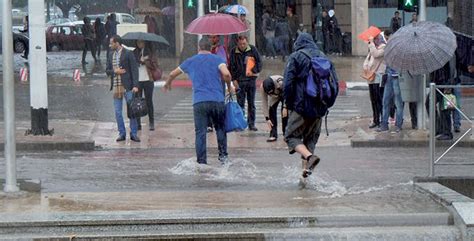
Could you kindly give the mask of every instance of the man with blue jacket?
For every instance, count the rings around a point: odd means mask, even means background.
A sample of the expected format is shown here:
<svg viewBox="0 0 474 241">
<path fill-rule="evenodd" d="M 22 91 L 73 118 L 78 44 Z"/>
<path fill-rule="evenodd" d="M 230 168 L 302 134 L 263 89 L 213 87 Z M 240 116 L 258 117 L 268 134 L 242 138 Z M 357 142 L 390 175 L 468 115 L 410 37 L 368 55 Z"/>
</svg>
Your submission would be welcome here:
<svg viewBox="0 0 474 241">
<path fill-rule="evenodd" d="M 318 49 L 311 36 L 307 33 L 301 33 L 294 44 L 294 52 L 289 57 L 284 76 L 284 92 L 283 94 L 286 105 L 289 112 L 288 123 L 285 135 L 285 140 L 288 146 L 290 155 L 296 152 L 301 155 L 302 160 L 303 172 L 300 184 L 304 187 L 307 177 L 311 175 L 312 171 L 319 162 L 320 158 L 313 154 L 321 131 L 321 121 L 327 110 L 325 106 L 317 102 L 314 97 L 307 95 L 305 91 L 306 83 L 306 79 L 312 69 L 311 60 L 306 54 L 310 55 L 311 57 L 324 56 L 323 52 Z"/>
</svg>

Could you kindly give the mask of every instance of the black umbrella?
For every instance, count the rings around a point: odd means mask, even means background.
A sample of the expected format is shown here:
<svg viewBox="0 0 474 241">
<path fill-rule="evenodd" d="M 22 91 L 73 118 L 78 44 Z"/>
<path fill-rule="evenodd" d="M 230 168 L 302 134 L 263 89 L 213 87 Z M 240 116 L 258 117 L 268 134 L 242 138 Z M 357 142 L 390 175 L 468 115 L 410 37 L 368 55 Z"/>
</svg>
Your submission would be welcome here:
<svg viewBox="0 0 474 241">
<path fill-rule="evenodd" d="M 135 41 L 140 40 L 145 41 L 152 42 L 158 45 L 159 46 L 167 47 L 170 45 L 168 41 L 163 37 L 159 35 L 153 33 L 139 32 L 130 32 L 125 34 L 122 38 L 124 40 L 124 44 L 130 46 L 135 46 Z"/>
</svg>

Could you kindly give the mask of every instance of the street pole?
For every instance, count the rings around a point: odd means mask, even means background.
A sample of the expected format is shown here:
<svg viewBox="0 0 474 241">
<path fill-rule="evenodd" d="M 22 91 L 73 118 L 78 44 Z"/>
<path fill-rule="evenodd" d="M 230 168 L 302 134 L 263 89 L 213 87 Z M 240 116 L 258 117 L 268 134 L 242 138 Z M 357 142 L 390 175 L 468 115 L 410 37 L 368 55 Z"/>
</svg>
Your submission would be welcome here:
<svg viewBox="0 0 474 241">
<path fill-rule="evenodd" d="M 16 130 L 15 123 L 15 106 L 14 89 L 13 66 L 13 47 L 12 18 L 12 1 L 4 0 L 2 3 L 2 33 L 3 71 L 3 82 L 4 112 L 4 123 L 5 141 L 4 148 L 6 175 L 4 188 L 4 192 L 18 192 L 19 190 L 17 183 L 16 168 L 16 141 L 15 134 Z"/>
<path fill-rule="evenodd" d="M 199 0 L 198 3 L 198 14 L 197 12 L 198 17 L 204 16 L 204 0 Z M 198 35 L 198 42 L 202 39 L 202 35 Z"/>
<path fill-rule="evenodd" d="M 418 21 L 426 21 L 427 14 L 426 11 L 427 11 L 426 6 L 426 0 L 420 0 L 419 3 L 419 12 Z"/>
<path fill-rule="evenodd" d="M 31 129 L 30 133 L 34 135 L 48 135 L 52 134 L 48 128 L 48 100 L 47 77 L 46 45 L 44 6 L 44 0 L 28 0 L 29 22 L 29 42 L 30 52 L 29 56 L 30 76 L 30 95 L 31 117 Z"/>
<path fill-rule="evenodd" d="M 426 114 L 424 110 L 424 100 L 426 89 L 427 82 L 426 79 L 426 75 L 423 75 L 422 81 L 419 83 L 422 85 L 420 89 L 419 87 L 420 92 L 419 94 L 419 98 L 417 102 L 417 110 L 418 128 L 425 130 L 426 130 Z M 418 21 L 426 21 L 426 0 L 419 0 L 419 10 Z M 430 116 L 430 118 L 435 118 L 432 116 Z"/>
</svg>

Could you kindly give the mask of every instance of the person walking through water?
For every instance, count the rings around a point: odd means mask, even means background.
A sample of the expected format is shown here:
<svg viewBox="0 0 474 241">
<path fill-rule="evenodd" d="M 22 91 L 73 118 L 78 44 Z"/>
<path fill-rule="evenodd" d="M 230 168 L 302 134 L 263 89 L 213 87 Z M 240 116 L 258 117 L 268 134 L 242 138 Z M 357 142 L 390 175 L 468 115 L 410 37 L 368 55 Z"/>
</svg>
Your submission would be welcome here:
<svg viewBox="0 0 474 241">
<path fill-rule="evenodd" d="M 158 61 L 156 53 L 153 44 L 139 40 L 136 43 L 136 47 L 133 52 L 139 65 L 139 96 L 143 96 L 144 94 L 148 112 L 149 122 L 149 131 L 155 131 L 154 122 L 154 113 L 153 98 L 154 82 L 152 72 L 155 68 L 158 68 Z M 142 129 L 140 118 L 137 118 L 138 130 Z"/>
<path fill-rule="evenodd" d="M 82 28 L 82 32 L 84 39 L 84 44 L 82 56 L 82 64 L 87 64 L 86 59 L 87 51 L 91 51 L 92 56 L 95 61 L 97 61 L 96 57 L 96 53 L 95 44 L 94 45 L 95 38 L 94 29 L 93 29 L 89 18 L 88 17 L 84 17 L 83 22 L 84 22 L 84 26 Z"/>
<path fill-rule="evenodd" d="M 207 129 L 209 118 L 212 119 L 216 132 L 218 147 L 218 160 L 223 164 L 228 163 L 227 142 L 227 135 L 225 129 L 225 94 L 221 82 L 223 78 L 231 95 L 235 93 L 231 84 L 231 76 L 223 58 L 211 53 L 211 44 L 208 39 L 203 38 L 199 42 L 199 53 L 186 60 L 177 68 L 170 73 L 166 82 L 163 88 L 164 91 L 171 91 L 172 82 L 176 77 L 183 73 L 187 73 L 192 82 L 193 88 L 193 105 L 195 132 L 195 145 L 197 160 L 198 164 L 207 164 L 207 153 L 206 149 Z"/>
</svg>

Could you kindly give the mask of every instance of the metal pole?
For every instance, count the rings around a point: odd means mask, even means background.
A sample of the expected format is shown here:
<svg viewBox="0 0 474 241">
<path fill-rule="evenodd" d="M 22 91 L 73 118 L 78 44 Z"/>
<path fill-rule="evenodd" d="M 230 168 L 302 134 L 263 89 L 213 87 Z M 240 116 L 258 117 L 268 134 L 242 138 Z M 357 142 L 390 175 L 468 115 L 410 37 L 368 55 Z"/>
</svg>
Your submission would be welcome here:
<svg viewBox="0 0 474 241">
<path fill-rule="evenodd" d="M 418 21 L 426 21 L 426 17 L 427 15 L 426 10 L 427 12 L 426 5 L 426 0 L 420 0 L 419 3 L 419 12 Z"/>
<path fill-rule="evenodd" d="M 430 153 L 430 177 L 434 177 L 435 147 L 435 137 L 436 129 L 435 131 L 436 125 L 435 121 L 436 119 L 435 107 L 436 101 L 436 87 L 434 83 L 430 83 L 430 101 L 429 105 L 430 123 L 429 137 L 430 137 L 429 145 Z"/>
<path fill-rule="evenodd" d="M 16 141 L 15 134 L 16 130 L 15 123 L 15 108 L 14 89 L 13 66 L 13 45 L 12 22 L 12 1 L 4 0 L 2 3 L 2 23 L 2 33 L 3 68 L 3 85 L 4 107 L 4 122 L 5 142 L 4 149 L 6 165 L 5 163 L 6 174 L 4 190 L 6 192 L 18 192 L 19 190 L 17 185 L 16 168 Z"/>
<path fill-rule="evenodd" d="M 198 3 L 198 17 L 204 16 L 204 0 L 199 0 Z M 198 35 L 198 42 L 202 39 L 202 35 Z"/>
</svg>

